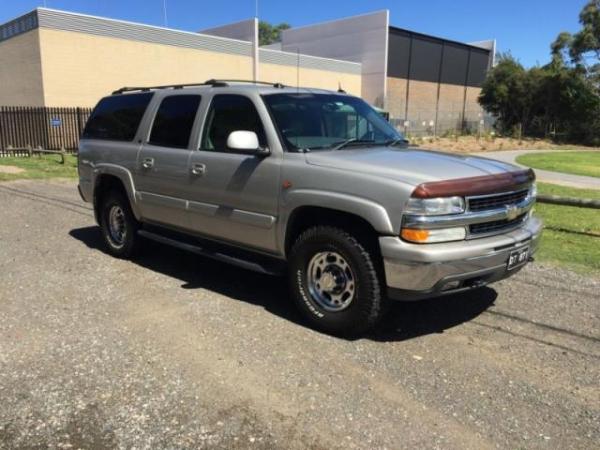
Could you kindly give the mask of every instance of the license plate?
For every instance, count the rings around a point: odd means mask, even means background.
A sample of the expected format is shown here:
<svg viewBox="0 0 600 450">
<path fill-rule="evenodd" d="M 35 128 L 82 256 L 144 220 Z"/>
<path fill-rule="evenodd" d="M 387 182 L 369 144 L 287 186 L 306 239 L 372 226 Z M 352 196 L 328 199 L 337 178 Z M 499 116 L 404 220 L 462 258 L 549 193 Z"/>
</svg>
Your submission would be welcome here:
<svg viewBox="0 0 600 450">
<path fill-rule="evenodd" d="M 528 259 L 529 255 L 529 245 L 516 250 L 512 251 L 509 256 L 507 264 L 507 269 L 510 270 L 521 265 L 526 263 Z"/>
</svg>

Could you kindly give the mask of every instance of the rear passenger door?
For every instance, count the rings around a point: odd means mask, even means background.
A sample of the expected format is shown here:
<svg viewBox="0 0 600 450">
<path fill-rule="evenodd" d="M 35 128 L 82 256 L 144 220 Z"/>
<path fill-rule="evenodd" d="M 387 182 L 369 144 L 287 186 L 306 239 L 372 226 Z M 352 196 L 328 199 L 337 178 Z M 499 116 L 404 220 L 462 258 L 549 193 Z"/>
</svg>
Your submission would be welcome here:
<svg viewBox="0 0 600 450">
<path fill-rule="evenodd" d="M 137 159 L 136 183 L 141 214 L 147 221 L 184 228 L 188 228 L 189 224 L 187 209 L 186 189 L 189 183 L 190 135 L 201 100 L 201 96 L 196 94 L 172 94 L 158 99 L 154 116 Z"/>
</svg>

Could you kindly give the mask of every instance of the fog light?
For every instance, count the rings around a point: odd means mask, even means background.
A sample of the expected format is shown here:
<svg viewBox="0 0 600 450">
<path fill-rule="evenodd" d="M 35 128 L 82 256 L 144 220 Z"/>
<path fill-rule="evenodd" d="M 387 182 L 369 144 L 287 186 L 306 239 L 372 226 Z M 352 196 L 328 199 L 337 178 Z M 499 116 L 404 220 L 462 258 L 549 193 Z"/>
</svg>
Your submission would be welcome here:
<svg viewBox="0 0 600 450">
<path fill-rule="evenodd" d="M 403 228 L 401 232 L 401 237 L 405 240 L 417 243 L 434 243 L 464 240 L 466 237 L 466 229 L 463 227 L 453 227 L 455 228 L 450 228 L 426 230 L 420 229 Z"/>
</svg>

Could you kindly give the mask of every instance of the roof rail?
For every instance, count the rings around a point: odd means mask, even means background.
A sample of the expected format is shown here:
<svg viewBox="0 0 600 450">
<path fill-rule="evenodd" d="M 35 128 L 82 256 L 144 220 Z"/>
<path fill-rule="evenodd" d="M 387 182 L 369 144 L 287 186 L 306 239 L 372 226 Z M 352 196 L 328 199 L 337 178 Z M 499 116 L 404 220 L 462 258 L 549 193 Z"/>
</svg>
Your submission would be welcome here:
<svg viewBox="0 0 600 450">
<path fill-rule="evenodd" d="M 230 83 L 244 83 L 266 85 L 271 86 L 277 88 L 285 88 L 286 86 L 279 82 L 270 82 L 254 80 L 234 79 L 210 79 L 205 82 L 206 85 L 221 86 L 226 86 Z"/>
<path fill-rule="evenodd" d="M 202 86 L 210 83 L 187 83 L 185 84 L 161 85 L 156 86 L 136 87 L 123 87 L 119 89 L 112 92 L 113 95 L 120 94 L 125 92 L 138 91 L 149 91 L 153 89 L 168 89 L 166 88 L 180 89 L 185 87 Z"/>
<path fill-rule="evenodd" d="M 182 84 L 164 85 L 140 87 L 122 87 L 112 92 L 112 95 L 123 94 L 121 93 L 137 91 L 146 92 L 155 89 L 166 89 L 170 88 L 175 89 L 181 89 L 185 87 L 205 86 L 220 87 L 225 87 L 229 85 L 228 83 L 246 83 L 268 85 L 278 88 L 282 88 L 286 87 L 282 83 L 276 82 L 268 82 L 248 80 L 234 79 L 223 80 L 221 79 L 210 79 L 201 83 L 188 83 Z"/>
</svg>

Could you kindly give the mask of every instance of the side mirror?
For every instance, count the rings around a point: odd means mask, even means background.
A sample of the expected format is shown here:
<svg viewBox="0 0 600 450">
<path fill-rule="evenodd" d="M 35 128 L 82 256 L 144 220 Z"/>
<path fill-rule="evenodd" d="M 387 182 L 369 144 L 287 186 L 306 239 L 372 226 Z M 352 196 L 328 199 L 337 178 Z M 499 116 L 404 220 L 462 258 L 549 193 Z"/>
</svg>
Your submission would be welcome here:
<svg viewBox="0 0 600 450">
<path fill-rule="evenodd" d="M 227 147 L 230 149 L 239 151 L 245 153 L 265 155 L 269 153 L 268 149 L 261 148 L 256 133 L 251 131 L 240 130 L 238 131 L 234 131 L 230 133 L 227 139 Z"/>
</svg>

